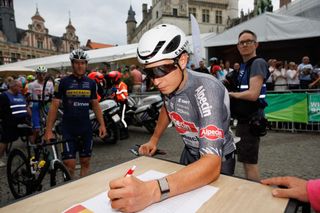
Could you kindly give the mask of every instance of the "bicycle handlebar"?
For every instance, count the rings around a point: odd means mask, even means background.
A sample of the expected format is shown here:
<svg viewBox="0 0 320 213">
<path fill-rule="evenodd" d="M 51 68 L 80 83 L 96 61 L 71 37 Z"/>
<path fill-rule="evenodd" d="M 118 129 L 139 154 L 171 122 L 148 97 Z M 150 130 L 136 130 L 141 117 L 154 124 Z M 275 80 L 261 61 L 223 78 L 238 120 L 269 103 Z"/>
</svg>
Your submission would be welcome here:
<svg viewBox="0 0 320 213">
<path fill-rule="evenodd" d="M 49 143 L 44 141 L 41 142 L 43 143 L 37 144 L 44 147 L 47 146 L 59 144 L 64 143 L 66 143 L 66 140 L 63 140 L 59 141 L 56 139 L 50 139 L 50 142 Z"/>
<path fill-rule="evenodd" d="M 142 145 L 136 144 L 131 148 L 129 150 L 130 152 L 137 156 L 140 156 L 139 151 L 139 147 Z M 164 150 L 158 149 L 157 149 L 153 156 L 158 155 L 166 155 L 166 152 Z"/>
</svg>

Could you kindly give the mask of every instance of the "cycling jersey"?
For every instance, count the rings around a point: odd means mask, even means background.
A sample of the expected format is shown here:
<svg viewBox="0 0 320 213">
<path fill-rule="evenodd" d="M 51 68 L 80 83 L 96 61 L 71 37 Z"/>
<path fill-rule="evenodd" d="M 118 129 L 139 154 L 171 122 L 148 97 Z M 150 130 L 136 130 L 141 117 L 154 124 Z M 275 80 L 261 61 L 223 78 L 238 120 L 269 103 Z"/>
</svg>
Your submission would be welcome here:
<svg viewBox="0 0 320 213">
<path fill-rule="evenodd" d="M 28 89 L 27 94 L 28 92 L 31 96 L 31 99 L 34 100 L 42 100 L 43 84 L 39 83 L 38 80 L 36 80 L 28 84 Z M 52 95 L 54 91 L 53 83 L 51 82 L 47 82 L 44 95 L 45 95 L 45 100 L 48 100 L 50 95 Z"/>
<path fill-rule="evenodd" d="M 27 85 L 28 91 L 27 89 L 27 94 L 30 94 L 31 100 L 32 100 L 31 103 L 30 104 L 32 112 L 32 116 L 31 121 L 32 119 L 32 125 L 33 129 L 37 129 L 41 128 L 40 121 L 40 107 L 39 102 L 32 102 L 33 101 L 43 100 L 42 99 L 43 87 L 44 85 L 43 84 L 38 82 L 38 80 L 35 80 Z M 47 82 L 44 94 L 45 96 L 45 100 L 48 100 L 51 95 L 53 94 L 54 90 L 53 83 L 51 82 Z"/>
<path fill-rule="evenodd" d="M 165 95 L 165 105 L 169 116 L 172 121 L 173 122 L 177 132 L 181 135 L 186 147 L 191 155 L 192 160 L 191 161 L 184 151 L 179 162 L 187 164 L 199 159 L 201 155 L 208 154 L 212 154 L 224 157 L 235 150 L 233 139 L 229 131 L 229 121 L 230 117 L 229 102 L 229 96 L 227 91 L 223 85 L 214 77 L 209 75 L 205 75 L 187 70 L 188 80 L 182 90 L 176 92 L 174 96 L 170 98 Z"/>
<path fill-rule="evenodd" d="M 78 78 L 74 75 L 70 75 L 70 76 L 63 78 L 60 83 L 57 91 L 55 91 L 54 97 L 62 100 L 63 110 L 63 126 L 67 128 L 72 132 L 79 132 L 86 131 L 91 128 L 89 117 L 90 101 L 97 98 L 97 94 L 96 83 L 92 80 L 85 76 Z"/>
<path fill-rule="evenodd" d="M 85 76 L 79 78 L 73 75 L 71 75 L 61 79 L 58 89 L 54 94 L 54 98 L 62 100 L 63 109 L 62 132 L 63 138 L 67 142 L 63 144 L 62 157 L 64 160 L 69 159 L 75 159 L 77 150 L 79 153 L 80 157 L 90 157 L 92 150 L 92 128 L 89 117 L 90 101 L 97 98 L 97 94 L 96 83 L 92 80 Z M 81 137 L 82 142 L 78 139 Z"/>
</svg>

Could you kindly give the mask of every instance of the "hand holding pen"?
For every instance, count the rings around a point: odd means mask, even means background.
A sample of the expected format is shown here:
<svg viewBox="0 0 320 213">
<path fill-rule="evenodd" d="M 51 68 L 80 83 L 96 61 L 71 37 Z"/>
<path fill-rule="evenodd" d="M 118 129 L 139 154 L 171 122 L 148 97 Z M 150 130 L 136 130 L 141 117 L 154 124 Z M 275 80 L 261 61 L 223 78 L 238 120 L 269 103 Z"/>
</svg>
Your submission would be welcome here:
<svg viewBox="0 0 320 213">
<path fill-rule="evenodd" d="M 111 207 L 116 210 L 123 212 L 136 212 L 145 208 L 146 207 L 159 200 L 160 194 L 154 194 L 157 190 L 159 191 L 158 185 L 156 180 L 148 181 L 144 182 L 133 176 L 136 166 L 132 166 L 126 173 L 123 177 L 110 181 L 109 185 L 110 189 L 108 193 L 109 198 L 111 203 Z"/>
</svg>

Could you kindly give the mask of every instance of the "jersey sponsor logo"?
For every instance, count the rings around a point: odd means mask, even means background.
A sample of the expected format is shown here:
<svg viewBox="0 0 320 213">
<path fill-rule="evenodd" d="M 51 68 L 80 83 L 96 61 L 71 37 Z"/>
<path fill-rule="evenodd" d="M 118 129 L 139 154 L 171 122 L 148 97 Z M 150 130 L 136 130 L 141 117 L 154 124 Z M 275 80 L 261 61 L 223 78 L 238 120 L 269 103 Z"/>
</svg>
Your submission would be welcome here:
<svg viewBox="0 0 320 213">
<path fill-rule="evenodd" d="M 176 104 L 177 107 L 182 108 L 188 111 L 189 111 L 189 105 Z"/>
<path fill-rule="evenodd" d="M 88 82 L 83 82 L 82 86 L 85 90 L 86 89 L 90 88 L 90 83 Z"/>
<path fill-rule="evenodd" d="M 66 93 L 67 96 L 70 97 L 90 97 L 91 93 L 91 91 L 89 90 L 67 90 Z"/>
<path fill-rule="evenodd" d="M 207 100 L 208 100 L 205 94 L 205 90 L 202 85 L 195 90 L 196 92 L 195 96 L 197 103 L 198 106 L 200 110 L 201 118 L 206 117 L 211 115 L 211 111 L 212 107 L 208 102 Z"/>
<path fill-rule="evenodd" d="M 169 115 L 172 121 L 174 122 L 176 130 L 181 134 L 183 134 L 187 132 L 198 132 L 198 130 L 194 123 L 186 121 L 177 113 L 175 112 L 170 112 Z"/>
<path fill-rule="evenodd" d="M 175 110 L 179 113 L 187 115 L 191 115 L 190 114 L 189 112 L 179 108 L 178 108 Z"/>
<path fill-rule="evenodd" d="M 89 103 L 87 102 L 75 102 L 74 101 L 73 106 L 78 107 L 85 107 L 89 106 Z"/>
<path fill-rule="evenodd" d="M 179 98 L 178 101 L 178 103 L 186 104 L 190 104 L 190 101 L 188 100 L 184 100 L 181 98 Z"/>
<path fill-rule="evenodd" d="M 205 138 L 209 140 L 213 140 L 222 139 L 224 138 L 224 131 L 221 129 L 220 129 L 214 125 L 208 125 L 207 127 L 200 129 L 200 133 L 199 137 L 201 138 Z"/>
</svg>

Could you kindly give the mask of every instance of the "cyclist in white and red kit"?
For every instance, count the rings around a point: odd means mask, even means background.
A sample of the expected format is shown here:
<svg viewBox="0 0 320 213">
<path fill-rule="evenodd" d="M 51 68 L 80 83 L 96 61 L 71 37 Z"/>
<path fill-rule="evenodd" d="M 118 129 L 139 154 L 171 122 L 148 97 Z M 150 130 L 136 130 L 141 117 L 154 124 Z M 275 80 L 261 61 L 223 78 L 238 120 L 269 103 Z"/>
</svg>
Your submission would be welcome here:
<svg viewBox="0 0 320 213">
<path fill-rule="evenodd" d="M 145 182 L 139 181 L 134 177 L 130 177 L 130 181 L 122 178 L 110 182 L 110 190 L 108 194 L 113 208 L 127 212 L 138 211 L 153 203 L 197 188 L 216 180 L 221 172 L 232 175 L 234 171 L 235 161 L 234 156 L 235 146 L 229 128 L 230 111 L 229 106 L 229 96 L 225 87 L 214 77 L 206 74 L 194 72 L 186 68 L 189 58 L 188 51 L 188 42 L 182 30 L 173 25 L 161 24 L 146 32 L 140 39 L 137 52 L 139 61 L 144 67 L 144 71 L 163 95 L 164 101 L 154 133 L 148 142 L 140 147 L 139 153 L 151 156 L 156 152 L 160 137 L 166 129 L 171 120 L 174 124 L 176 130 L 182 137 L 185 147 L 182 153 L 180 163 L 187 165 L 185 168 L 159 179 Z"/>
</svg>

